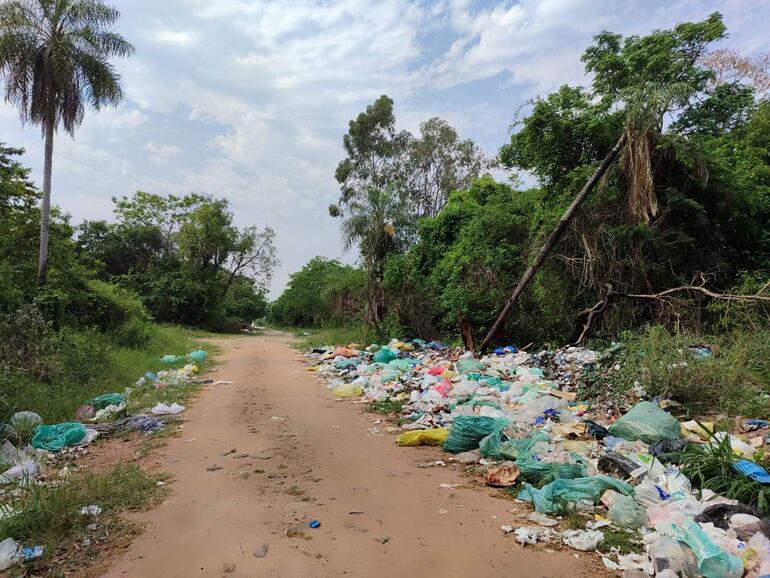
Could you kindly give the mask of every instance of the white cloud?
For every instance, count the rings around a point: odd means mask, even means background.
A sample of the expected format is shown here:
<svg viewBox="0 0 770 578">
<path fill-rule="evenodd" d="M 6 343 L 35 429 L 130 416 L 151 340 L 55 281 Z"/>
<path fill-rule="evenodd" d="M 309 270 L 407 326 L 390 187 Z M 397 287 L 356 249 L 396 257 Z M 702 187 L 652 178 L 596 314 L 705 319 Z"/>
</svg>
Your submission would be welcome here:
<svg viewBox="0 0 770 578">
<path fill-rule="evenodd" d="M 110 197 L 142 189 L 165 193 L 207 192 L 230 198 L 238 224 L 274 225 L 283 265 L 275 277 L 273 291 L 279 293 L 288 275 L 317 253 L 340 257 L 339 223 L 326 216 L 326 208 L 339 194 L 333 171 L 343 154 L 340 141 L 349 121 L 382 93 L 394 97 L 399 125 L 415 131 L 421 121 L 438 114 L 457 126 L 462 135 L 475 138 L 493 154 L 508 138 L 508 127 L 518 106 L 532 96 L 546 93 L 562 83 L 586 83 L 580 56 L 594 34 L 605 28 L 624 33 L 644 33 L 655 27 L 670 27 L 680 21 L 704 18 L 712 9 L 723 11 L 735 45 L 755 50 L 766 45 L 762 24 L 770 14 L 764 3 L 718 0 L 707 5 L 694 0 L 611 2 L 607 0 L 439 0 L 337 0 L 333 2 L 312 0 L 121 0 L 121 32 L 137 46 L 135 57 L 118 63 L 128 98 L 120 108 L 88 113 L 74 140 L 59 136 L 55 153 L 54 198 L 76 218 L 109 218 Z M 40 175 L 42 145 L 37 127 L 20 130 L 16 113 L 3 104 L 0 110 L 0 133 L 9 144 L 28 147 L 27 161 Z"/>
<path fill-rule="evenodd" d="M 161 144 L 157 144 L 151 141 L 147 141 L 144 146 L 145 150 L 150 153 L 150 159 L 154 162 L 160 164 L 168 164 L 172 159 L 176 159 L 182 155 L 182 149 L 175 145 Z"/>
</svg>

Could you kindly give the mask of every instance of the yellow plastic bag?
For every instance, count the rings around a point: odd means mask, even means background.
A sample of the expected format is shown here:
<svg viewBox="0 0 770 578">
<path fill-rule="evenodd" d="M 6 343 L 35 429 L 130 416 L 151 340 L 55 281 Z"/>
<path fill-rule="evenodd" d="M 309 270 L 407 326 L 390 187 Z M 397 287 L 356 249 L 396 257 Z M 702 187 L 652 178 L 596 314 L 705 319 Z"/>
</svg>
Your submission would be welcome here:
<svg viewBox="0 0 770 578">
<path fill-rule="evenodd" d="M 363 391 L 360 385 L 350 383 L 340 385 L 333 390 L 333 395 L 336 397 L 359 397 L 362 395 Z"/>
<path fill-rule="evenodd" d="M 434 428 L 432 429 L 408 431 L 399 435 L 396 440 L 396 444 L 400 446 L 438 445 L 442 444 L 448 436 L 449 432 L 448 428 Z"/>
</svg>

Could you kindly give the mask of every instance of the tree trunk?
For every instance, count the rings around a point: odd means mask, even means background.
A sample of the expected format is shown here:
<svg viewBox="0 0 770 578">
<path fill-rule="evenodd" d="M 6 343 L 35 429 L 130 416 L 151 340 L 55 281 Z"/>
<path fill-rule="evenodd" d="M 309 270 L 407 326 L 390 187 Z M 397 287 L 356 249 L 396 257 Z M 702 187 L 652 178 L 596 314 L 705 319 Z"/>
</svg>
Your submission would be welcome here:
<svg viewBox="0 0 770 578">
<path fill-rule="evenodd" d="M 38 285 L 42 287 L 46 283 L 48 271 L 48 256 L 50 221 L 51 189 L 53 148 L 54 134 L 54 118 L 50 116 L 46 119 L 45 134 L 45 151 L 44 160 L 43 193 L 41 212 L 39 257 L 38 280 Z"/>
<path fill-rule="evenodd" d="M 527 269 L 493 325 L 488 332 L 480 346 L 481 354 L 485 351 L 501 328 L 511 310 L 545 260 L 566 230 L 576 211 L 606 172 L 617 157 L 625 143 L 626 138 L 624 133 L 580 191 L 563 215 L 536 256 L 533 262 Z"/>
</svg>

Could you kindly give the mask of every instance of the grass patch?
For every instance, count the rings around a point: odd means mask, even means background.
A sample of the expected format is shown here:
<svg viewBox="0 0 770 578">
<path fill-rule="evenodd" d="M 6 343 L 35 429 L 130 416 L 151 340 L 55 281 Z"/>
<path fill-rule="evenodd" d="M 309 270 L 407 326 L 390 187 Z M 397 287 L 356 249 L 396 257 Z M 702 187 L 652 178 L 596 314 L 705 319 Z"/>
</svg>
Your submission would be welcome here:
<svg viewBox="0 0 770 578">
<path fill-rule="evenodd" d="M 0 519 L 0 541 L 10 537 L 26 545 L 44 545 L 46 555 L 32 564 L 33 570 L 52 569 L 49 565 L 61 563 L 60 556 L 79 555 L 71 545 L 87 537 L 102 544 L 131 531 L 131 524 L 118 516 L 125 510 L 141 510 L 156 504 L 167 494 L 167 487 L 156 485 L 162 478 L 145 473 L 139 466 L 121 464 L 105 472 L 96 472 L 85 470 L 73 474 L 57 484 L 32 485 L 18 492 L 16 496 L 8 496 L 8 507 L 17 514 Z M 80 508 L 97 504 L 103 512 L 96 517 L 80 515 Z M 97 523 L 96 531 L 87 529 L 90 523 Z M 88 557 L 86 550 L 81 553 Z"/>
<path fill-rule="evenodd" d="M 770 513 L 770 489 L 749 479 L 733 469 L 732 464 L 740 458 L 731 447 L 729 437 L 725 436 L 721 441 L 714 439 L 710 431 L 713 440 L 708 444 L 691 444 L 684 451 L 674 454 L 678 459 L 682 473 L 689 478 L 694 488 L 711 490 L 725 497 L 756 508 L 766 515 Z M 755 456 L 757 464 L 766 469 L 770 468 L 770 460 L 760 449 Z"/>
<path fill-rule="evenodd" d="M 604 534 L 604 537 L 597 547 L 600 552 L 607 553 L 615 549 L 619 554 L 642 553 L 645 551 L 644 544 L 640 537 L 637 533 L 611 527 L 605 527 L 601 529 Z"/>
<path fill-rule="evenodd" d="M 405 404 L 405 400 L 398 400 L 389 398 L 371 402 L 367 408 L 370 412 L 388 415 L 400 415 Z"/>
<path fill-rule="evenodd" d="M 589 397 L 611 391 L 618 400 L 638 381 L 650 395 L 665 395 L 685 404 L 695 414 L 712 414 L 721 412 L 752 417 L 766 415 L 770 407 L 770 331 L 737 331 L 717 336 L 697 336 L 687 333 L 670 334 L 664 327 L 654 326 L 641 332 L 625 334 L 622 339 L 624 346 L 617 350 L 612 361 L 620 364 L 620 370 L 598 378 L 582 394 Z M 708 357 L 701 357 L 691 347 L 707 343 L 715 352 Z"/>
<path fill-rule="evenodd" d="M 121 392 L 149 370 L 156 371 L 166 368 L 158 359 L 165 354 L 183 354 L 202 346 L 212 354 L 216 353 L 216 348 L 199 342 L 212 334 L 169 325 L 155 325 L 149 327 L 149 340 L 139 349 L 117 345 L 108 335 L 88 330 L 75 331 L 67 330 L 60 336 L 57 350 L 51 362 L 54 373 L 42 378 L 34 378 L 27 374 L 0 373 L 0 389 L 3 393 L 0 403 L 0 417 L 7 418 L 16 411 L 29 410 L 40 414 L 45 422 L 52 423 L 71 420 L 76 409 L 90 398 L 108 392 Z"/>
<path fill-rule="evenodd" d="M 293 496 L 301 496 L 305 494 L 304 490 L 303 490 L 297 485 L 292 485 L 291 487 L 286 490 L 286 493 Z"/>
</svg>

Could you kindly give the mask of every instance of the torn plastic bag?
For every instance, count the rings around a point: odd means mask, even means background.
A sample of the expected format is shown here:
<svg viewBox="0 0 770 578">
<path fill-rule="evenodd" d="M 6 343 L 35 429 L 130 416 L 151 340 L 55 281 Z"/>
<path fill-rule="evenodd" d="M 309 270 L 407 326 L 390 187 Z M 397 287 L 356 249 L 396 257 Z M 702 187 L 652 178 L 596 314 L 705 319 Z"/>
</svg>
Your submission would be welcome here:
<svg viewBox="0 0 770 578">
<path fill-rule="evenodd" d="M 665 571 L 671 571 L 682 576 L 698 576 L 698 563 L 695 555 L 691 548 L 672 537 L 666 536 L 654 542 L 649 546 L 648 553 L 649 557 L 652 561 L 656 576 Z"/>
<path fill-rule="evenodd" d="M 680 437 L 681 428 L 679 423 L 676 419 L 656 405 L 647 401 L 641 401 L 627 413 L 610 426 L 609 433 L 614 436 L 631 441 L 640 440 L 649 444 L 664 439 L 675 439 Z"/>
<path fill-rule="evenodd" d="M 617 495 L 609 508 L 608 515 L 609 520 L 616 526 L 620 528 L 634 529 L 638 529 L 644 526 L 646 522 L 646 510 L 640 505 L 630 496 Z"/>
<path fill-rule="evenodd" d="M 31 444 L 35 449 L 42 449 L 53 452 L 59 451 L 64 447 L 77 445 L 87 434 L 85 426 L 77 422 L 66 422 L 54 425 L 41 425 L 36 428 Z"/>
<path fill-rule="evenodd" d="M 741 559 L 731 554 L 715 544 L 698 524 L 691 520 L 686 520 L 683 526 L 673 524 L 672 529 L 675 536 L 678 540 L 688 545 L 693 551 L 698 561 L 698 570 L 706 578 L 742 578 L 744 570 Z"/>
<path fill-rule="evenodd" d="M 86 404 L 92 406 L 95 410 L 100 410 L 112 405 L 118 406 L 126 403 L 124 396 L 118 393 L 108 393 L 96 397 L 86 402 Z"/>
<path fill-rule="evenodd" d="M 438 445 L 442 444 L 450 434 L 448 428 L 434 428 L 432 429 L 408 431 L 399 435 L 396 439 L 396 444 L 400 446 Z"/>
<path fill-rule="evenodd" d="M 556 513 L 562 508 L 564 503 L 575 503 L 585 501 L 591 501 L 594 505 L 598 503 L 603 493 L 607 490 L 612 489 L 624 495 L 630 495 L 633 491 L 633 487 L 626 483 L 607 476 L 599 476 L 571 479 L 558 479 L 538 489 L 526 483 L 525 488 L 519 493 L 518 498 L 523 500 L 532 502 L 537 512 L 544 513 Z"/>
</svg>

